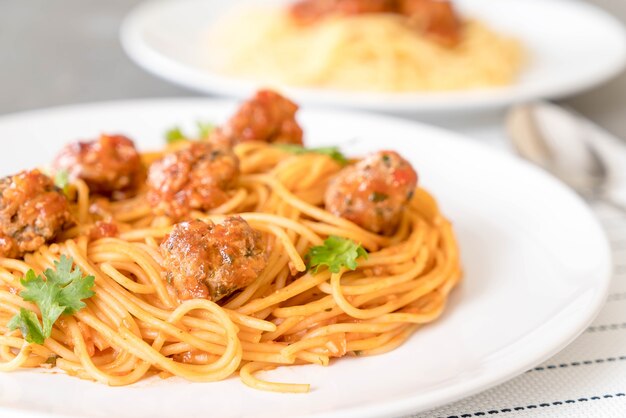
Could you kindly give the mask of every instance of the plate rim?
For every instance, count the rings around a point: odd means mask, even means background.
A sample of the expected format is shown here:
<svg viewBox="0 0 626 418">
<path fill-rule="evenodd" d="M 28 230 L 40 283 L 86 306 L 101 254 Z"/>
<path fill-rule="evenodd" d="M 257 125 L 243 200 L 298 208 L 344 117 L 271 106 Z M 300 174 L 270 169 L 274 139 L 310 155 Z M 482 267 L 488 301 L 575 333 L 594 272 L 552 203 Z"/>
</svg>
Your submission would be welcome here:
<svg viewBox="0 0 626 418">
<path fill-rule="evenodd" d="M 464 91 L 422 93 L 416 92 L 395 93 L 383 92 L 359 92 L 301 87 L 279 86 L 280 89 L 304 104 L 330 106 L 389 112 L 406 112 L 437 113 L 452 112 L 469 109 L 490 109 L 536 99 L 558 99 L 584 92 L 609 81 L 621 73 L 626 67 L 626 25 L 602 8 L 583 1 L 555 0 L 531 0 L 536 3 L 547 2 L 566 8 L 577 9 L 595 19 L 602 19 L 607 27 L 615 32 L 615 39 L 620 39 L 620 50 L 615 52 L 614 61 L 586 78 L 568 83 L 562 83 L 551 89 L 533 87 L 520 90 L 514 85 L 499 88 Z M 124 18 L 119 31 L 119 39 L 126 54 L 134 63 L 152 75 L 188 89 L 205 94 L 241 99 L 248 96 L 261 85 L 266 84 L 197 69 L 180 62 L 150 47 L 141 37 L 142 22 L 155 10 L 174 2 L 179 4 L 183 2 L 194 3 L 203 0 L 147 0 L 132 8 Z M 507 0 L 523 3 L 530 0 Z"/>
<path fill-rule="evenodd" d="M 303 112 L 321 115 L 333 113 L 332 116 L 365 117 L 378 123 L 389 123 L 407 129 L 420 129 L 426 134 L 431 133 L 441 136 L 444 140 L 457 146 L 476 149 L 479 153 L 488 154 L 488 158 L 494 158 L 507 160 L 521 169 L 533 171 L 557 189 L 575 199 L 578 205 L 584 212 L 588 222 L 602 239 L 601 255 L 603 259 L 604 272 L 597 274 L 604 279 L 598 282 L 596 296 L 585 318 L 581 318 L 578 324 L 570 324 L 566 331 L 559 333 L 549 350 L 541 350 L 537 344 L 531 354 L 524 354 L 525 361 L 515 361 L 515 366 L 497 372 L 498 378 L 492 378 L 493 372 L 472 381 L 473 387 L 468 390 L 457 384 L 453 393 L 444 388 L 434 391 L 436 396 L 425 402 L 418 394 L 391 401 L 380 401 L 373 405 L 340 408 L 336 410 L 302 415 L 311 418 L 372 417 L 407 414 L 422 412 L 462 399 L 496 386 L 521 374 L 527 370 L 551 357 L 575 340 L 595 318 L 603 307 L 612 277 L 612 256 L 608 239 L 599 221 L 584 200 L 553 176 L 537 167 L 517 157 L 473 140 L 468 136 L 424 123 L 386 115 L 382 115 L 369 112 L 313 108 L 305 107 Z M 135 108 L 140 113 L 142 106 L 155 106 L 172 107 L 178 105 L 199 105 L 203 103 L 222 106 L 231 106 L 237 102 L 233 100 L 198 97 L 194 98 L 152 98 L 129 100 L 117 100 L 76 104 L 43 108 L 0 115 L 0 125 L 13 122 L 24 123 L 31 119 L 56 113 L 66 114 L 81 111 L 95 112 L 124 106 Z M 75 418 L 80 415 L 49 413 L 28 410 L 0 405 L 0 413 L 17 418 Z M 558 315 L 552 315 L 542 326 L 525 335 L 519 340 L 506 347 L 522 346 L 521 341 L 536 340 L 535 334 L 545 334 L 545 325 L 553 322 Z"/>
</svg>

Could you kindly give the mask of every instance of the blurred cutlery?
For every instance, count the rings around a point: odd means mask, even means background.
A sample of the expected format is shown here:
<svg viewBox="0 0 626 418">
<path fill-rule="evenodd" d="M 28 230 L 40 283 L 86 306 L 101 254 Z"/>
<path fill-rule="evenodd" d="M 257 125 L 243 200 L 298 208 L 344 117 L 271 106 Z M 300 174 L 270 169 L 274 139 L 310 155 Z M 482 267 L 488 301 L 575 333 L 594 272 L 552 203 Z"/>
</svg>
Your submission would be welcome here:
<svg viewBox="0 0 626 418">
<path fill-rule="evenodd" d="M 585 198 L 600 200 L 626 213 L 626 201 L 615 192 L 615 183 L 619 180 L 619 176 L 626 174 L 626 165 L 621 164 L 626 156 L 626 146 L 583 117 L 556 105 L 544 102 L 536 102 L 513 107 L 509 112 L 506 119 L 507 134 L 518 154 L 542 167 L 563 181 Z"/>
</svg>

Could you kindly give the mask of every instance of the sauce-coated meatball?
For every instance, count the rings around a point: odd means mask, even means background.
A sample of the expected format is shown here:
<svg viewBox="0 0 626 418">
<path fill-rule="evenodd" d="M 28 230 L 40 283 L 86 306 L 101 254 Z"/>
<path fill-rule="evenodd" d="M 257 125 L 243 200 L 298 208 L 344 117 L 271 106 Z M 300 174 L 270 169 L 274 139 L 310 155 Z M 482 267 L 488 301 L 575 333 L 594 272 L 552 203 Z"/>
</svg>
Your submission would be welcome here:
<svg viewBox="0 0 626 418">
<path fill-rule="evenodd" d="M 216 301 L 253 282 L 266 265 L 266 254 L 263 248 L 260 233 L 251 228 L 247 222 L 240 217 L 228 217 L 222 224 L 207 223 L 197 220 L 176 224 L 171 232 L 161 244 L 160 248 L 163 256 L 163 266 L 166 280 L 173 286 L 181 300 L 196 298 L 205 298 Z"/>
<path fill-rule="evenodd" d="M 395 11 L 395 0 L 302 0 L 293 4 L 290 9 L 291 16 L 299 23 L 304 24 L 310 24 L 330 14 L 335 14 L 345 16 L 355 15 L 369 13 L 386 13 Z"/>
<path fill-rule="evenodd" d="M 301 24 L 311 24 L 330 15 L 347 16 L 376 13 L 391 13 L 403 15 L 408 18 L 412 27 L 429 37 L 434 41 L 444 46 L 449 47 L 455 46 L 460 40 L 461 23 L 450 0 L 302 0 L 293 4 L 290 9 L 291 15 L 295 21 Z"/>
<path fill-rule="evenodd" d="M 89 187 L 91 192 L 117 199 L 131 197 L 136 194 L 137 189 L 144 178 L 144 171 L 140 156 L 135 147 L 133 141 L 122 135 L 103 135 L 97 140 L 86 142 L 77 142 L 69 144 L 58 154 L 53 165 L 56 170 L 65 169 L 72 179 L 81 178 Z"/>
<path fill-rule="evenodd" d="M 446 0 L 399 0 L 399 12 L 410 18 L 410 23 L 432 39 L 440 44 L 449 47 L 455 46 L 460 41 L 461 35 L 461 22 L 457 15 L 451 2 Z"/>
<path fill-rule="evenodd" d="M 73 223 L 68 201 L 63 193 L 56 188 L 52 180 L 37 170 L 23 172 L 0 179 L 0 256 L 14 258 L 22 256 L 26 252 L 32 252 L 55 237 L 62 229 L 69 226 Z"/>
<path fill-rule="evenodd" d="M 259 90 L 254 97 L 243 103 L 236 113 L 222 126 L 217 128 L 209 138 L 212 142 L 231 147 L 243 142 L 254 141 L 260 141 L 272 143 L 281 143 L 302 144 L 303 131 L 294 118 L 299 106 L 272 90 Z"/>
<path fill-rule="evenodd" d="M 411 165 L 397 153 L 393 151 L 382 151 L 369 155 L 355 165 L 344 168 L 331 182 L 325 194 L 325 203 L 326 209 L 335 215 L 349 220 L 375 233 L 389 234 L 393 233 L 398 224 L 405 204 L 411 199 L 417 184 L 417 175 Z"/>
<path fill-rule="evenodd" d="M 175 219 L 183 218 L 193 209 L 208 210 L 220 205 L 228 199 L 227 191 L 235 185 L 239 174 L 239 161 L 236 155 L 229 149 L 204 142 L 195 142 L 185 148 L 165 156 L 151 165 L 148 174 L 148 183 L 149 189 L 147 197 L 155 213 L 164 214 Z"/>
</svg>

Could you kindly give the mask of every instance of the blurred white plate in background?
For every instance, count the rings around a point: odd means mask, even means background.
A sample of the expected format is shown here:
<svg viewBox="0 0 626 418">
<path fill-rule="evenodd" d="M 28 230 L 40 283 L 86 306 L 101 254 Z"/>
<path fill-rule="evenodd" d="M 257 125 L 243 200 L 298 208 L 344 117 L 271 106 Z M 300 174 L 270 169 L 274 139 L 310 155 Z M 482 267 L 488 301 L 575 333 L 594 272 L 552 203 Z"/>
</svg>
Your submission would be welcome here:
<svg viewBox="0 0 626 418">
<path fill-rule="evenodd" d="M 251 390 L 234 377 L 217 383 L 192 383 L 176 378 L 165 379 L 152 378 L 128 387 L 112 387 L 59 374 L 27 371 L 0 374 L 0 416 L 4 418 L 25 417 L 136 418 L 277 417 L 292 416 L 348 418 L 389 417 L 420 411 L 476 393 L 521 373 L 556 353 L 584 330 L 603 304 L 610 276 L 609 246 L 596 220 L 580 198 L 544 172 L 516 158 L 469 141 L 460 136 L 420 124 L 380 116 L 336 111 L 303 110 L 299 116 L 309 146 L 338 144 L 351 156 L 382 148 L 396 149 L 413 163 L 419 174 L 421 184 L 436 196 L 444 213 L 451 219 L 459 240 L 465 276 L 463 282 L 453 292 L 443 317 L 417 331 L 402 347 L 380 356 L 335 360 L 330 367 L 306 366 L 281 368 L 266 375 L 278 381 L 309 382 L 313 390 L 307 394 L 279 394 Z M 0 154 L 0 175 L 49 162 L 65 142 L 97 136 L 100 132 L 123 133 L 135 139 L 142 150 L 163 147 L 163 131 L 176 124 L 192 129 L 196 120 L 220 122 L 233 111 L 234 103 L 204 99 L 138 101 L 85 105 L 24 113 L 0 117 L 0 138 L 11 138 L 11 145 Z"/>
<path fill-rule="evenodd" d="M 581 1 L 573 0 L 454 0 L 463 15 L 480 19 L 501 32 L 519 38 L 530 53 L 530 62 L 517 83 L 508 87 L 451 92 L 418 93 L 380 93 L 343 91 L 318 88 L 298 88 L 280 87 L 300 104 L 323 104 L 392 112 L 430 112 L 498 107 L 537 98 L 556 98 L 570 95 L 595 86 L 620 72 L 626 61 L 626 35 L 621 23 L 603 11 Z M 240 98 L 246 97 L 258 87 L 258 83 L 221 74 L 211 70 L 207 57 L 212 53 L 207 38 L 207 29 L 239 1 L 207 0 L 157 0 L 142 4 L 129 14 L 121 28 L 121 38 L 124 48 L 131 58 L 148 71 L 172 82 L 200 92 Z M 248 3 L 268 3 L 263 0 L 256 0 Z"/>
</svg>

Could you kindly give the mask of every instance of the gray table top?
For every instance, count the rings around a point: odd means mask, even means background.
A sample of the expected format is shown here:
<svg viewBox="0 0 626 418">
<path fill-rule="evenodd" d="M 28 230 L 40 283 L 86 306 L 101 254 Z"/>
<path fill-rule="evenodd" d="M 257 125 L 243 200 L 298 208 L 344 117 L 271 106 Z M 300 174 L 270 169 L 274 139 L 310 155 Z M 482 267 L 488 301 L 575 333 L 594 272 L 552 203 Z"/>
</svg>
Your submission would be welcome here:
<svg viewBox="0 0 626 418">
<path fill-rule="evenodd" d="M 36 108 L 76 103 L 119 99 L 153 97 L 196 96 L 194 92 L 169 84 L 148 74 L 131 62 L 121 49 L 118 37 L 118 29 L 125 14 L 142 0 L 0 0 L 0 114 Z M 619 137 L 626 138 L 626 73 L 602 86 L 564 101 Z M 626 3 L 622 0 L 592 0 L 597 4 L 626 21 Z"/>
</svg>

